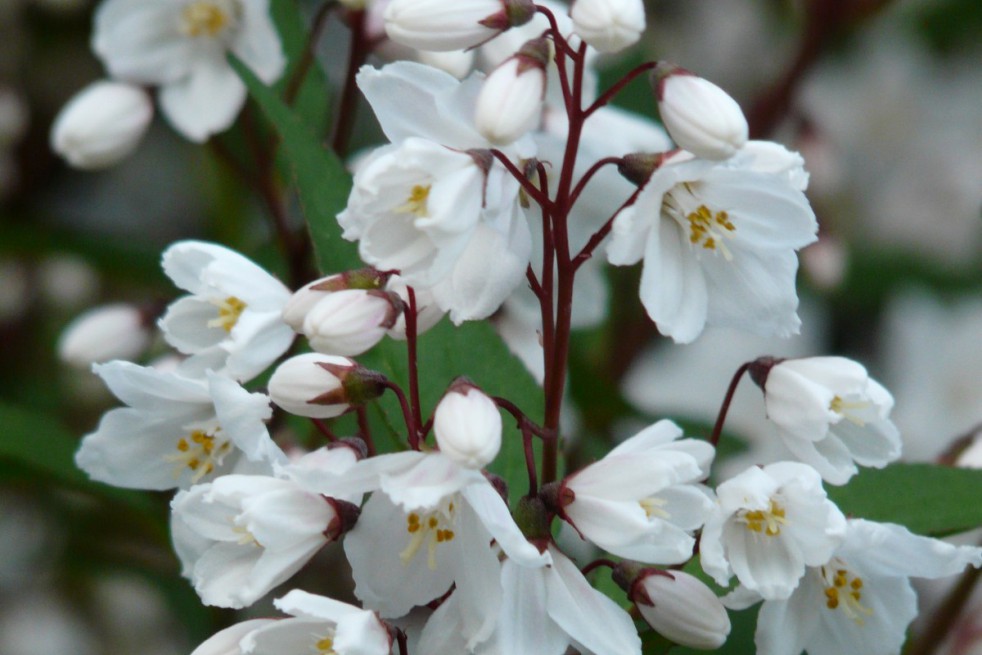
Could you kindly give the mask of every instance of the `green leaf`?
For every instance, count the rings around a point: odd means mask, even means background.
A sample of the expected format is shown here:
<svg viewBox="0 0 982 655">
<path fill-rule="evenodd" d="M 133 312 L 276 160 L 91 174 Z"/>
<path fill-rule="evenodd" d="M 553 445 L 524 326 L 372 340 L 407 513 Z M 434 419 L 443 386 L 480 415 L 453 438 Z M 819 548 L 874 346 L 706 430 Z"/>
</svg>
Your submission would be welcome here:
<svg viewBox="0 0 982 655">
<path fill-rule="evenodd" d="M 270 4 L 270 13 L 279 34 L 287 60 L 286 70 L 275 86 L 276 91 L 282 98 L 292 83 L 305 55 L 309 34 L 299 3 L 295 0 L 272 0 Z M 325 73 L 315 58 L 311 62 L 297 93 L 293 104 L 302 120 L 318 134 L 325 126 L 329 115 L 330 91 Z"/>
<path fill-rule="evenodd" d="M 982 505 L 979 501 L 979 494 L 982 489 L 982 470 L 956 468 L 926 464 L 896 464 L 881 470 L 865 469 L 844 487 L 828 487 L 829 497 L 849 516 L 904 525 L 914 533 L 931 536 L 943 536 L 982 526 Z"/>
<path fill-rule="evenodd" d="M 342 239 L 336 216 L 345 207 L 351 185 L 350 177 L 335 154 L 321 145 L 319 140 L 301 118 L 283 103 L 274 91 L 261 82 L 249 68 L 232 56 L 229 61 L 245 83 L 250 93 L 280 136 L 285 153 L 292 166 L 298 194 L 311 234 L 319 267 L 323 271 L 341 271 L 362 266 L 355 245 Z"/>
</svg>

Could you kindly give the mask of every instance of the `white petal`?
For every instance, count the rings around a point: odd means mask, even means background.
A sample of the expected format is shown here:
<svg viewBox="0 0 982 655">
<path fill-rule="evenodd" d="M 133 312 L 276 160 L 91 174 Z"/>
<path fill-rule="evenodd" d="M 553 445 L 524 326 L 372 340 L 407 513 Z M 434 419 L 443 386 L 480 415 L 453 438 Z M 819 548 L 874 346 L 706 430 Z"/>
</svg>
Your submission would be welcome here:
<svg viewBox="0 0 982 655">
<path fill-rule="evenodd" d="M 495 489 L 486 480 L 482 483 L 472 484 L 461 489 L 461 494 L 480 518 L 483 525 L 491 534 L 508 557 L 523 566 L 534 567 L 548 565 L 551 560 L 548 552 L 540 552 L 521 532 L 511 515 L 505 502 Z"/>
<path fill-rule="evenodd" d="M 175 129 L 191 141 L 200 143 L 205 141 L 212 135 L 223 131 L 232 125 L 246 98 L 246 88 L 226 61 L 223 52 L 217 52 L 211 57 L 198 58 L 189 74 L 160 88 L 159 97 L 162 112 Z"/>
</svg>

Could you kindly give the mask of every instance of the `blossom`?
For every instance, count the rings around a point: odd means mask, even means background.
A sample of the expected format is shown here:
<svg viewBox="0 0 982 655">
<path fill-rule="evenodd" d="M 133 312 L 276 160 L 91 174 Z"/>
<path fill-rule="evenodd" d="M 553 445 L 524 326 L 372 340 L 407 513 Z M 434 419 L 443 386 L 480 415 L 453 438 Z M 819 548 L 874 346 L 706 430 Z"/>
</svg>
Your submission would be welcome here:
<svg viewBox="0 0 982 655">
<path fill-rule="evenodd" d="M 485 81 L 477 100 L 475 122 L 477 128 L 491 143 L 502 144 L 511 143 L 540 124 L 546 86 L 546 67 L 551 60 L 550 46 L 547 40 L 541 38 L 526 43 L 519 52 L 495 68 Z"/>
<path fill-rule="evenodd" d="M 737 103 L 718 86 L 686 70 L 670 64 L 663 63 L 655 70 L 656 90 L 660 117 L 670 136 L 682 148 L 703 159 L 721 160 L 733 156 L 747 141 L 749 128 L 742 111 Z"/>
<path fill-rule="evenodd" d="M 269 380 L 269 391 L 271 399 L 276 405 L 293 414 L 320 419 L 337 417 L 346 412 L 353 406 L 360 405 L 379 396 L 383 391 L 379 376 L 365 369 L 352 360 L 344 357 L 314 353 L 305 353 L 288 359 L 279 365 Z"/>
<path fill-rule="evenodd" d="M 694 542 L 691 533 L 700 527 L 713 508 L 712 496 L 696 482 L 706 477 L 713 454 L 713 447 L 705 442 L 690 439 L 678 440 L 683 431 L 670 421 L 663 420 L 645 429 L 616 447 L 599 461 L 566 478 L 561 484 L 559 495 L 562 515 L 587 539 L 613 554 L 641 561 L 675 565 L 691 558 Z"/>
<path fill-rule="evenodd" d="M 235 624 L 220 631 L 198 646 L 190 655 L 243 655 L 239 643 L 243 637 L 259 627 L 276 622 L 275 619 L 252 619 Z"/>
<path fill-rule="evenodd" d="M 442 51 L 462 50 L 479 45 L 514 25 L 520 25 L 529 20 L 535 15 L 534 5 L 527 0 L 458 0 L 452 7 L 439 0 L 392 0 L 386 8 L 384 16 L 386 32 L 390 38 L 402 44 L 423 50 Z"/>
<path fill-rule="evenodd" d="M 639 0 L 577 0 L 573 4 L 570 14 L 574 24 L 576 34 L 600 52 L 609 53 L 617 52 L 630 46 L 637 42 L 646 25 L 645 20 L 644 4 Z"/>
<path fill-rule="evenodd" d="M 306 655 L 310 653 L 329 653 L 337 655 L 389 655 L 392 639 L 387 629 L 373 613 L 333 599 L 293 589 L 283 597 L 274 600 L 274 606 L 294 617 L 268 623 L 248 633 L 241 641 L 242 651 L 247 654 L 264 655 Z"/>
<path fill-rule="evenodd" d="M 682 571 L 657 572 L 648 570 L 641 573 L 631 586 L 629 596 L 635 603 L 645 621 L 665 637 L 678 644 L 692 648 L 708 650 L 719 648 L 725 641 L 731 629 L 730 621 L 725 608 L 715 594 L 697 578 Z"/>
<path fill-rule="evenodd" d="M 241 456 L 268 470 L 273 462 L 285 460 L 285 456 L 270 438 L 264 422 L 272 416 L 268 397 L 259 393 L 250 393 L 229 378 L 210 372 L 205 380 L 188 378 L 175 372 L 159 371 L 119 360 L 92 367 L 114 394 L 129 406 L 111 410 L 103 416 L 96 431 L 84 437 L 74 461 L 93 479 L 121 487 L 159 490 L 188 486 L 240 465 Z"/>
<path fill-rule="evenodd" d="M 760 655 L 797 655 L 804 650 L 811 655 L 838 655 L 842 653 L 859 652 L 871 655 L 894 655 L 900 652 L 909 625 L 917 613 L 917 598 L 908 578 L 940 578 L 958 574 L 968 565 L 982 567 L 982 549 L 974 546 L 956 546 L 939 540 L 916 535 L 899 525 L 852 519 L 848 523 L 845 539 L 827 562 L 811 567 L 788 599 L 765 599 L 759 613 L 755 641 Z M 723 600 L 732 608 L 740 609 L 760 600 L 760 596 L 741 588 Z"/>
<path fill-rule="evenodd" d="M 900 456 L 901 444 L 898 430 L 888 417 L 894 400 L 885 388 L 869 377 L 864 367 L 856 362 L 842 357 L 814 357 L 779 361 L 767 370 L 762 384 L 768 417 L 777 427 L 782 441 L 799 459 L 815 468 L 831 484 L 845 484 L 857 471 L 856 463 L 881 468 Z"/>
<path fill-rule="evenodd" d="M 149 345 L 151 336 L 144 313 L 137 307 L 123 303 L 115 303 L 94 308 L 76 317 L 63 331 L 59 339 L 57 348 L 59 356 L 63 361 L 78 366 L 85 366 L 114 359 L 132 359 L 138 357 Z"/>
<path fill-rule="evenodd" d="M 203 142 L 211 135 L 229 127 L 246 99 L 246 88 L 226 59 L 231 52 L 250 67 L 263 82 L 271 83 L 279 77 L 285 66 L 285 59 L 268 10 L 268 0 L 178 0 L 171 2 L 152 0 L 105 0 L 96 12 L 93 48 L 114 78 L 133 83 L 159 86 L 159 100 L 163 114 L 179 132 L 192 141 Z"/>
<path fill-rule="evenodd" d="M 787 599 L 805 573 L 806 566 L 818 566 L 825 563 L 844 538 L 846 523 L 842 512 L 826 497 L 819 474 L 809 466 L 795 462 L 779 462 L 762 467 L 753 467 L 719 485 L 717 489 L 718 505 L 703 529 L 700 545 L 701 562 L 704 570 L 724 587 L 734 573 L 743 586 L 769 599 Z"/>
<path fill-rule="evenodd" d="M 736 327 L 768 335 L 788 336 L 799 331 L 795 277 L 797 267 L 796 250 L 816 240 L 816 218 L 799 186 L 803 176 L 793 176 L 800 158 L 784 150 L 785 168 L 775 174 L 775 160 L 754 153 L 747 155 L 739 154 L 723 162 L 706 161 L 682 152 L 672 156 L 650 176 L 635 204 L 621 212 L 615 220 L 608 249 L 609 262 L 624 266 L 644 259 L 640 292 L 642 303 L 659 330 L 681 344 L 693 341 L 708 324 Z"/>
<path fill-rule="evenodd" d="M 332 292 L 319 300 L 307 313 L 303 322 L 302 331 L 313 349 L 326 354 L 349 356 L 359 355 L 376 345 L 395 323 L 404 308 L 401 299 L 395 294 L 378 290 L 346 289 Z"/>
<path fill-rule="evenodd" d="M 120 161 L 133 152 L 146 132 L 153 115 L 153 104 L 146 92 L 138 87 L 113 81 L 99 81 L 88 86 L 72 98 L 59 113 L 51 128 L 51 148 L 76 168 L 90 170 L 108 167 Z"/>
<path fill-rule="evenodd" d="M 218 359 L 215 368 L 239 380 L 248 380 L 258 375 L 289 348 L 295 334 L 280 316 L 290 296 L 289 290 L 271 275 L 243 256 L 220 245 L 197 241 L 180 241 L 171 246 L 163 253 L 162 262 L 164 271 L 178 287 L 191 293 L 172 303 L 159 323 L 167 342 L 185 354 L 200 355 L 211 364 L 213 358 Z"/>
<path fill-rule="evenodd" d="M 500 413 L 494 402 L 476 387 L 464 381 L 457 381 L 440 401 L 434 413 L 433 427 L 436 440 L 441 452 L 455 462 L 467 468 L 478 469 L 491 463 L 500 450 L 502 425 Z"/>
<path fill-rule="evenodd" d="M 240 608 L 250 605 L 301 568 L 317 551 L 348 528 L 352 519 L 339 501 L 308 491 L 294 481 L 266 476 L 232 474 L 179 492 L 172 502 L 172 531 L 175 549 L 181 560 L 184 575 L 190 579 L 205 605 Z"/>
</svg>

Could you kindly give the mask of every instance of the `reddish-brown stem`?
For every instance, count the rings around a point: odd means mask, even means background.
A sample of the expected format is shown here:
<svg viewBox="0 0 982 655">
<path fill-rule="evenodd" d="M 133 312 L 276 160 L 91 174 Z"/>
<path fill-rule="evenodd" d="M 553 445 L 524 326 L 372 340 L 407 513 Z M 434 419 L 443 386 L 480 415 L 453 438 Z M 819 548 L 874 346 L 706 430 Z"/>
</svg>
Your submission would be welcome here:
<svg viewBox="0 0 982 655">
<path fill-rule="evenodd" d="M 607 165 L 614 164 L 620 164 L 622 160 L 620 157 L 607 157 L 599 160 L 588 169 L 581 178 L 571 193 L 570 206 L 575 205 L 580 195 L 593 176 L 602 168 Z"/>
<path fill-rule="evenodd" d="M 406 633 L 400 629 L 396 629 L 396 642 L 397 640 L 400 655 L 408 655 L 408 641 Z"/>
<path fill-rule="evenodd" d="M 531 265 L 528 265 L 526 272 L 526 278 L 533 293 L 541 303 L 542 293 L 542 288 Z"/>
<path fill-rule="evenodd" d="M 313 19 L 310 31 L 301 56 L 296 65 L 284 92 L 284 100 L 287 105 L 293 104 L 315 59 L 316 46 L 322 34 L 328 18 L 332 10 L 338 7 L 334 0 L 326 0 L 318 10 Z"/>
<path fill-rule="evenodd" d="M 726 393 L 710 438 L 710 442 L 714 447 L 718 446 L 722 431 L 728 411 L 737 387 L 742 377 L 750 368 L 753 363 L 749 362 L 740 366 L 734 375 L 731 381 Z"/>
<path fill-rule="evenodd" d="M 544 439 L 551 436 L 544 428 L 538 425 L 526 415 L 515 405 L 503 397 L 491 397 L 498 407 L 505 410 L 515 418 L 520 427 L 523 425 L 527 426 L 531 433 Z"/>
<path fill-rule="evenodd" d="M 333 151 L 341 157 L 345 155 L 353 129 L 358 97 L 356 81 L 357 72 L 366 60 L 370 51 L 370 44 L 365 34 L 365 26 L 366 14 L 365 10 L 350 10 L 348 14 L 348 23 L 350 30 L 349 53 L 346 74 L 331 141 Z"/>
<path fill-rule="evenodd" d="M 330 443 L 338 440 L 338 438 L 326 423 L 322 419 L 314 418 L 309 419 L 317 429 Z"/>
<path fill-rule="evenodd" d="M 653 69 L 657 66 L 658 62 L 646 62 L 633 69 L 595 100 L 584 113 L 584 118 L 587 118 L 596 111 L 609 103 L 625 87 L 637 77 Z"/>
<path fill-rule="evenodd" d="M 407 348 L 409 386 L 414 420 L 414 424 L 417 428 L 416 440 L 417 446 L 422 436 L 418 429 L 422 422 L 422 414 L 419 390 L 418 355 L 417 350 L 418 337 L 417 322 L 417 304 L 414 289 L 407 286 L 408 304 L 408 309 L 404 314 Z"/>
<path fill-rule="evenodd" d="M 365 406 L 360 406 L 356 409 L 360 435 L 367 447 L 367 452 L 368 456 L 374 456 L 377 452 L 373 441 L 371 429 L 368 419 L 367 410 Z"/>
<path fill-rule="evenodd" d="M 381 383 L 387 388 L 391 390 L 398 398 L 408 433 L 408 440 L 410 448 L 414 450 L 419 450 L 419 431 L 416 422 L 404 393 L 398 385 L 390 380 L 386 379 Z"/>
<path fill-rule="evenodd" d="M 525 192 L 538 204 L 544 206 L 550 203 L 547 195 L 543 196 L 541 192 L 528 178 L 505 154 L 498 150 L 493 149 L 489 152 L 497 159 L 520 184 Z"/>
<path fill-rule="evenodd" d="M 581 569 L 581 573 L 585 576 L 589 575 L 593 571 L 601 566 L 606 566 L 611 569 L 613 569 L 618 565 L 610 559 L 601 558 L 593 561 L 588 564 Z"/>
<path fill-rule="evenodd" d="M 638 187 L 632 194 L 605 223 L 596 233 L 594 233 L 585 245 L 573 260 L 573 266 L 574 270 L 578 270 L 581 265 L 590 258 L 595 250 L 611 230 L 614 222 L 618 215 L 626 208 L 634 204 L 642 188 Z"/>
<path fill-rule="evenodd" d="M 516 406 L 506 399 L 499 397 L 491 398 L 501 409 L 505 409 L 516 419 L 517 425 L 522 434 L 524 452 L 529 484 L 529 497 L 538 494 L 538 481 L 535 458 L 532 440 L 533 433 L 544 437 L 543 429 L 536 425 Z"/>
</svg>

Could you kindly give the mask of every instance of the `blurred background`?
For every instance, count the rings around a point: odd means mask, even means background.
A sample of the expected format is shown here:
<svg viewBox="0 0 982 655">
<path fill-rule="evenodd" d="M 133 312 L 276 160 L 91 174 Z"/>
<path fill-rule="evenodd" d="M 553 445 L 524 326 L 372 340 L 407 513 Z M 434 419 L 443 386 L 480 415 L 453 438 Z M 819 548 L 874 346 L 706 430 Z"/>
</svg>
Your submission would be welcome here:
<svg viewBox="0 0 982 655">
<path fill-rule="evenodd" d="M 661 341 L 636 308 L 636 271 L 611 271 L 611 320 L 576 336 L 572 396 L 577 412 L 579 458 L 591 458 L 590 437 L 626 431 L 637 422 L 670 415 L 700 429 L 712 423 L 731 375 L 741 363 L 761 355 L 843 354 L 859 360 L 896 396 L 894 418 L 904 436 L 907 459 L 982 466 L 982 456 L 971 446 L 982 419 L 982 4 L 976 0 L 659 0 L 650 2 L 645 40 L 625 55 L 598 61 L 607 82 L 646 59 L 669 59 L 717 83 L 741 101 L 755 136 L 772 138 L 802 152 L 811 175 L 809 196 L 821 222 L 821 240 L 801 253 L 802 335 L 784 343 L 716 329 L 684 348 Z M 157 119 L 135 155 L 110 170 L 87 174 L 67 168 L 47 146 L 51 121 L 68 98 L 104 72 L 89 48 L 93 3 L 88 0 L 0 0 L 0 652 L 4 655 L 168 655 L 188 652 L 233 617 L 229 612 L 202 607 L 180 572 L 167 535 L 167 494 L 131 493 L 91 483 L 70 464 L 76 443 L 115 402 L 89 370 L 64 363 L 57 355 L 58 334 L 85 309 L 118 301 L 150 306 L 178 295 L 158 268 L 159 253 L 171 241 L 192 237 L 219 241 L 281 269 L 260 204 L 205 147 L 189 145 Z M 735 465 L 776 458 L 755 389 L 747 383 L 738 394 L 728 424 Z M 345 30 L 330 28 L 319 47 L 318 59 L 331 80 L 342 76 Z M 964 618 L 947 653 L 978 652 L 981 604 Z M 650 91 L 639 83 L 619 100 L 625 107 L 653 117 Z"/>
</svg>

